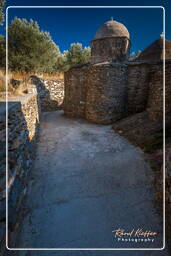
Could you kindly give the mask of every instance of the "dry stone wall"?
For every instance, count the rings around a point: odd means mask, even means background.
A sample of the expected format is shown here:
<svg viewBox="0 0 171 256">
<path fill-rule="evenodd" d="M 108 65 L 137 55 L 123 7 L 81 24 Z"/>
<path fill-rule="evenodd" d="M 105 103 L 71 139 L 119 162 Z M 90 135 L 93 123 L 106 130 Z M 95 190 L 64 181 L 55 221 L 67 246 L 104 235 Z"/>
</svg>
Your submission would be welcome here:
<svg viewBox="0 0 171 256">
<path fill-rule="evenodd" d="M 86 83 L 87 75 L 88 65 L 83 65 L 81 66 L 75 67 L 71 69 L 65 73 L 65 92 L 64 105 L 64 109 L 65 115 L 73 117 L 79 117 L 84 118 L 85 116 L 86 93 L 87 92 Z"/>
<path fill-rule="evenodd" d="M 163 80 L 163 63 L 161 62 L 151 63 L 153 62 L 139 63 L 129 63 L 128 66 L 127 92 L 127 99 L 126 108 L 128 116 L 134 114 L 142 112 L 147 110 L 149 119 L 154 120 L 163 120 L 163 85 L 164 87 Z M 165 85 L 166 93 L 165 91 L 166 107 L 166 118 L 168 122 L 171 121 L 171 100 L 170 102 L 171 94 L 171 61 L 166 61 L 165 74 L 165 81 L 166 81 Z"/>
<path fill-rule="evenodd" d="M 171 122 L 171 62 L 166 62 L 165 69 L 165 110 L 166 122 Z"/>
<path fill-rule="evenodd" d="M 46 79 L 40 78 L 36 76 L 32 76 L 31 79 L 33 84 L 36 86 L 40 101 L 41 110 L 44 111 L 54 111 L 62 108 L 62 106 L 64 98 L 64 83 L 63 79 Z"/>
<path fill-rule="evenodd" d="M 92 64 L 81 66 L 83 67 L 78 66 L 71 69 L 65 73 L 65 90 L 64 111 L 68 116 L 85 118 L 96 123 L 106 124 L 114 122 L 127 116 L 142 112 L 147 110 L 150 120 L 162 120 L 163 115 L 162 111 L 163 105 L 163 62 L 154 63 L 156 62 L 132 62 L 118 63 L 107 62 L 105 63 Z M 170 99 L 171 95 L 171 61 L 166 61 L 166 118 L 171 121 L 171 103 Z"/>
<path fill-rule="evenodd" d="M 27 190 L 27 178 L 32 165 L 32 161 L 35 155 L 36 141 L 37 136 L 38 132 L 39 122 L 39 111 L 37 93 L 16 97 L 9 99 L 8 108 L 8 176 L 8 188 L 9 194 L 8 199 L 9 233 L 14 232 L 17 224 L 17 220 L 20 214 L 20 208 Z M 5 135 L 6 127 L 5 102 L 0 102 L 0 146 L 1 150 L 0 161 L 0 231 L 1 229 L 0 237 L 1 245 L 6 243 L 2 242 L 4 238 L 5 234 L 5 220 L 6 180 L 6 150 L 5 145 L 6 133 Z"/>
<path fill-rule="evenodd" d="M 163 71 L 162 69 L 160 70 L 151 72 L 149 87 L 148 101 L 147 108 L 149 119 L 154 120 L 162 120 L 163 118 Z"/>
<path fill-rule="evenodd" d="M 170 147 L 166 148 L 166 201 L 169 205 L 171 211 L 171 144 Z"/>
<path fill-rule="evenodd" d="M 149 87 L 148 101 L 147 108 L 148 113 L 151 120 L 162 120 L 163 118 L 163 96 L 164 91 L 163 90 L 164 86 L 163 73 L 163 65 L 161 64 L 159 65 L 153 65 L 151 69 L 151 71 Z M 166 62 L 165 69 L 165 109 L 166 119 L 167 123 L 171 121 L 171 70 L 171 64 L 170 62 Z"/>
<path fill-rule="evenodd" d="M 127 88 L 127 108 L 126 106 L 127 111 L 127 115 L 138 113 L 144 111 L 146 107 L 148 96 L 148 90 L 149 72 L 149 68 L 147 64 L 135 64 L 131 63 L 129 64 L 128 65 L 128 69 Z"/>
<path fill-rule="evenodd" d="M 113 64 L 99 64 L 90 66 L 89 69 L 87 83 L 87 87 L 86 110 L 86 118 L 91 121 L 96 123 L 107 124 L 111 123 L 115 121 L 124 117 L 125 110 L 126 90 L 126 82 L 127 66 L 120 64 Z"/>
</svg>

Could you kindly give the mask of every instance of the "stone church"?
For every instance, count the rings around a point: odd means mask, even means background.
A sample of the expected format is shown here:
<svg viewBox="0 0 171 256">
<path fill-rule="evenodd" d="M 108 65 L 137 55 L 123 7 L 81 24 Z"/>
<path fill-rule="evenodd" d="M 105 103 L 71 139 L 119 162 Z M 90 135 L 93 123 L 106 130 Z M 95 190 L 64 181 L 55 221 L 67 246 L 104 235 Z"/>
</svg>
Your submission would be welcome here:
<svg viewBox="0 0 171 256">
<path fill-rule="evenodd" d="M 164 55 L 163 44 L 163 38 L 157 40 L 144 50 L 137 58 L 132 61 L 129 60 L 129 55 L 131 43 L 129 31 L 124 25 L 114 20 L 110 20 L 100 26 L 91 42 L 91 63 L 77 66 L 72 68 L 65 73 L 65 87 L 64 112 L 67 116 L 84 118 L 92 122 L 100 124 L 110 124 L 116 121 L 143 111 L 147 111 L 149 119 L 154 120 L 162 120 L 163 115 L 162 111 L 163 107 L 163 85 L 164 79 L 163 66 L 164 64 L 163 59 Z M 171 93 L 171 41 L 165 40 L 166 52 L 165 61 L 166 99 L 166 117 L 169 121 L 171 117 L 171 103 L 170 99 Z"/>
</svg>

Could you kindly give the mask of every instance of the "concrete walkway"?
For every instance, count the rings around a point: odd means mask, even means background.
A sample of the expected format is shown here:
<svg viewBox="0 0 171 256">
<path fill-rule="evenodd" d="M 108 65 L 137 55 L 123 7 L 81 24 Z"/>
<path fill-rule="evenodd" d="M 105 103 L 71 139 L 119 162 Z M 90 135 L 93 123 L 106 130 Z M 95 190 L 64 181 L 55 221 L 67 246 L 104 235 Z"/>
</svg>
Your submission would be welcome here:
<svg viewBox="0 0 171 256">
<path fill-rule="evenodd" d="M 24 218 L 21 231 L 15 245 L 18 248 L 129 248 L 162 248 L 162 220 L 157 214 L 153 203 L 154 197 L 154 193 L 152 185 L 152 172 L 144 160 L 141 152 L 111 130 L 111 126 L 104 126 L 91 124 L 83 120 L 67 118 L 63 116 L 63 111 L 44 113 L 41 128 L 37 155 L 34 166 L 32 170 L 28 193 L 28 198 L 26 204 L 28 211 Z M 101 251 L 59 251 L 40 251 L 32 252 L 26 251 L 24 252 L 17 252 L 17 255 L 35 256 L 72 255 L 160 255 L 170 255 L 166 252 L 160 251 L 129 251 L 125 252 L 121 251 L 105 252 Z M 128 232 L 132 230 L 140 229 L 157 232 L 153 242 L 118 241 L 112 230 L 121 228 Z"/>
</svg>

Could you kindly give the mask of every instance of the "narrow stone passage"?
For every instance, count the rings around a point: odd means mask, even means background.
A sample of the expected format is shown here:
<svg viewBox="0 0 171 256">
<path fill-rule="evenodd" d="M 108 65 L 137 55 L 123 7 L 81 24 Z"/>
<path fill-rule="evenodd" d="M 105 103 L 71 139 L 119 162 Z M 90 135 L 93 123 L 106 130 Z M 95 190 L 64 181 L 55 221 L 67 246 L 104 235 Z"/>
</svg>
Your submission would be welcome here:
<svg viewBox="0 0 171 256">
<path fill-rule="evenodd" d="M 28 211 L 24 218 L 21 231 L 17 239 L 15 246 L 17 248 L 122 248 L 126 247 L 157 248 L 162 248 L 162 222 L 154 207 L 154 192 L 152 184 L 152 171 L 143 159 L 141 152 L 111 130 L 111 126 L 105 126 L 92 124 L 80 119 L 75 119 L 64 117 L 62 110 L 57 112 L 47 112 L 43 114 L 40 131 L 37 155 L 31 174 L 26 205 Z M 128 232 L 134 229 L 143 229 L 143 231 L 149 230 L 158 233 L 153 242 L 129 242 L 117 241 L 112 230 L 121 228 Z M 38 251 L 34 253 L 20 252 L 16 255 L 58 255 L 57 252 L 44 252 Z M 84 250 L 76 255 L 90 255 Z M 65 251 L 59 255 L 75 255 L 77 253 L 69 254 Z M 92 250 L 92 255 L 100 255 L 100 251 L 96 254 Z M 143 255 L 139 251 L 136 255 Z M 118 251 L 115 255 L 120 255 Z M 148 256 L 153 252 L 149 252 Z"/>
</svg>

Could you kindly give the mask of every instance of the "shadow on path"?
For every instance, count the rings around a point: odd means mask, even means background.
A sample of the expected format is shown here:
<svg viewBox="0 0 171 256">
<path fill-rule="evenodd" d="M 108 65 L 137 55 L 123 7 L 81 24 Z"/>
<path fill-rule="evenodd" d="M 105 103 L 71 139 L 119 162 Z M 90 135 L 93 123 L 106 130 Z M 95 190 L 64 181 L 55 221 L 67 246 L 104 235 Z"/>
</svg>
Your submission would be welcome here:
<svg viewBox="0 0 171 256">
<path fill-rule="evenodd" d="M 13 247 L 18 248 L 162 248 L 162 220 L 157 213 L 153 204 L 155 193 L 152 185 L 153 175 L 151 170 L 144 160 L 141 152 L 111 130 L 111 126 L 104 126 L 87 123 L 85 120 L 68 118 L 64 116 L 62 111 L 56 112 L 49 112 L 43 114 L 40 131 L 40 138 L 37 155 L 32 173 L 26 205 L 28 212 L 23 221 L 22 229 Z M 105 252 L 101 251 L 53 251 L 48 251 L 44 252 L 40 251 L 32 252 L 27 251 L 23 252 L 17 252 L 17 255 L 29 256 L 78 255 L 137 255 L 170 255 L 165 251 L 142 251 L 129 251 L 125 252 L 119 251 L 111 251 Z M 153 241 L 119 241 L 111 231 L 120 228 L 128 232 L 134 229 L 150 230 L 157 233 Z"/>
</svg>

